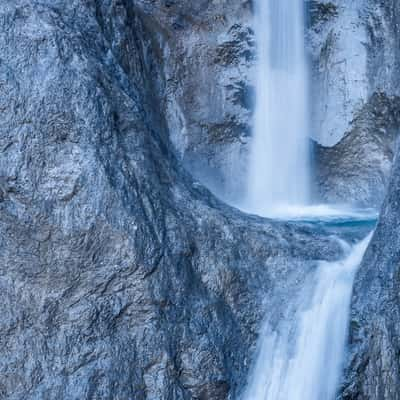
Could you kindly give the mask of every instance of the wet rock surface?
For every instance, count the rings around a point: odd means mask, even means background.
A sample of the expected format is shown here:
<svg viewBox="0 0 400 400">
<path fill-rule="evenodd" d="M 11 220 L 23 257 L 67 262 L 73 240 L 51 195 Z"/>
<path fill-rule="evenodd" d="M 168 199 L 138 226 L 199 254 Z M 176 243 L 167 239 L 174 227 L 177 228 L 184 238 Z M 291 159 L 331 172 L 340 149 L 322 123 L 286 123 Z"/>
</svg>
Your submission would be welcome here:
<svg viewBox="0 0 400 400">
<path fill-rule="evenodd" d="M 246 157 L 252 122 L 251 118 L 254 99 L 253 73 L 256 49 L 252 21 L 252 2 L 248 0 L 196 1 L 153 2 L 139 1 L 135 2 L 149 21 L 152 31 L 158 31 L 160 52 L 163 68 L 164 81 L 161 105 L 165 113 L 165 118 L 176 153 L 188 171 L 219 196 L 232 201 L 238 198 L 243 191 L 246 167 Z"/>
<path fill-rule="evenodd" d="M 399 39 L 399 3 L 394 1 L 372 0 L 354 1 L 335 0 L 331 1 L 310 1 L 310 27 L 308 37 L 312 67 L 312 92 L 313 118 L 312 136 L 317 143 L 316 147 L 315 164 L 317 172 L 316 181 L 316 192 L 323 201 L 346 203 L 350 202 L 360 206 L 379 207 L 382 203 L 389 178 L 399 130 L 399 53 L 397 44 Z"/>
<path fill-rule="evenodd" d="M 399 321 L 400 315 L 399 282 L 400 248 L 398 219 L 399 215 L 400 177 L 400 161 L 397 155 L 387 197 L 384 203 L 380 219 L 359 271 L 354 288 L 350 328 L 350 354 L 348 360 L 342 398 L 346 400 L 376 399 L 391 400 L 396 400 L 400 398 L 400 374 L 399 363 L 400 341 Z"/>
<path fill-rule="evenodd" d="M 400 97 L 389 97 L 384 93 L 375 93 L 369 101 L 355 117 L 353 123 L 355 127 L 351 133 L 347 134 L 333 148 L 315 144 L 315 162 L 318 167 L 315 173 L 315 183 L 324 201 L 335 203 L 345 204 L 350 200 L 354 204 L 360 207 L 374 207 L 379 209 L 384 197 L 390 176 L 400 125 Z"/>
</svg>

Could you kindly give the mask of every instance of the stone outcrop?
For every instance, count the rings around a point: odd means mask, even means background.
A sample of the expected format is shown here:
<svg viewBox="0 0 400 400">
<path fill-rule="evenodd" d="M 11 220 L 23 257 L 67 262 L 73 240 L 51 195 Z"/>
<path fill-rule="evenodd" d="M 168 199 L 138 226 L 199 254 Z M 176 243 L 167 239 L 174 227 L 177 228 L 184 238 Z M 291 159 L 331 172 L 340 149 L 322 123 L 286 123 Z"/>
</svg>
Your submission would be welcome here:
<svg viewBox="0 0 400 400">
<path fill-rule="evenodd" d="M 399 65 L 399 53 L 397 44 L 399 39 L 399 4 L 394 1 L 372 0 L 348 1 L 344 0 L 310 1 L 310 27 L 308 41 L 310 48 L 313 70 L 312 77 L 313 137 L 316 142 L 315 166 L 316 164 L 315 191 L 325 201 L 336 203 L 352 203 L 359 206 L 380 207 L 386 190 L 400 125 L 399 81 L 398 77 Z"/>
<path fill-rule="evenodd" d="M 161 106 L 164 111 L 172 142 L 178 156 L 190 173 L 222 198 L 233 201 L 243 192 L 249 137 L 251 133 L 251 113 L 255 96 L 252 81 L 255 56 L 255 43 L 252 25 L 252 2 L 248 0 L 223 1 L 213 2 L 208 0 L 198 1 L 166 1 L 148 2 L 139 0 L 134 2 L 145 18 L 149 26 L 149 31 L 157 33 L 164 78 Z"/>
<path fill-rule="evenodd" d="M 398 322 L 400 318 L 400 302 L 399 295 L 400 273 L 399 213 L 400 183 L 400 160 L 397 155 L 387 195 L 383 207 L 380 219 L 370 245 L 366 253 L 357 277 L 353 297 L 350 330 L 350 353 L 347 365 L 346 377 L 343 388 L 343 400 L 375 399 L 384 400 L 396 400 L 400 398 L 400 368 L 399 363 L 400 341 L 400 331 Z"/>
</svg>

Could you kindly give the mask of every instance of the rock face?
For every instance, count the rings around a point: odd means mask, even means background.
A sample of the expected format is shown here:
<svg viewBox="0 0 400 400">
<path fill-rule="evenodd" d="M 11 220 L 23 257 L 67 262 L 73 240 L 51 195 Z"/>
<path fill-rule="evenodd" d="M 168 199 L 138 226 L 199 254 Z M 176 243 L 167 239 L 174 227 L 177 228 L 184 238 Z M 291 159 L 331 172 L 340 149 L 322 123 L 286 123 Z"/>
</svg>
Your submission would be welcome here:
<svg viewBox="0 0 400 400">
<path fill-rule="evenodd" d="M 255 56 L 255 45 L 252 27 L 252 6 L 250 0 L 218 1 L 203 0 L 194 2 L 182 1 L 134 1 L 135 5 L 141 12 L 151 32 L 157 32 L 157 38 L 164 78 L 163 90 L 160 94 L 161 104 L 170 133 L 171 140 L 178 156 L 193 176 L 205 184 L 221 197 L 232 201 L 243 192 L 246 164 L 247 144 L 251 129 L 251 112 L 254 101 L 254 89 L 252 83 L 252 72 Z"/>
<path fill-rule="evenodd" d="M 176 142 L 164 96 L 173 83 L 168 81 L 173 74 L 160 60 L 160 44 L 169 35 L 160 27 L 165 12 L 176 16 L 187 7 L 173 2 L 123 1 L 3 0 L 0 4 L 0 296 L 0 398 L 9 400 L 96 399 L 209 399 L 235 399 L 244 386 L 260 321 L 265 312 L 278 316 L 285 299 L 297 290 L 307 273 L 316 266 L 315 260 L 339 258 L 341 249 L 328 232 L 302 225 L 278 223 L 246 216 L 220 203 L 185 172 L 176 154 Z M 206 0 L 189 7 L 191 19 L 208 8 Z M 183 30 L 188 17 L 181 16 L 170 29 Z M 220 48 L 220 59 L 236 55 Z"/>
<path fill-rule="evenodd" d="M 400 54 L 398 49 L 400 14 L 399 3 L 395 1 L 373 0 L 348 1 L 344 0 L 310 1 L 310 23 L 309 42 L 313 68 L 312 85 L 313 125 L 313 137 L 317 143 L 315 156 L 316 170 L 316 191 L 323 200 L 331 202 L 353 203 L 362 206 L 378 207 L 382 202 L 389 177 L 400 124 L 399 80 L 398 79 Z"/>
<path fill-rule="evenodd" d="M 369 248 L 366 253 L 357 278 L 354 290 L 351 320 L 350 347 L 351 351 L 347 365 L 346 379 L 344 385 L 342 399 L 347 400 L 375 399 L 384 400 L 398 400 L 400 396 L 400 367 L 399 363 L 400 343 L 400 330 L 399 326 L 400 312 L 399 288 L 400 282 L 400 245 L 399 240 L 400 236 L 398 220 L 400 211 L 399 207 L 400 189 L 400 160 L 397 155 L 392 177 L 389 186 L 389 191 L 384 203 L 380 219 Z"/>
</svg>

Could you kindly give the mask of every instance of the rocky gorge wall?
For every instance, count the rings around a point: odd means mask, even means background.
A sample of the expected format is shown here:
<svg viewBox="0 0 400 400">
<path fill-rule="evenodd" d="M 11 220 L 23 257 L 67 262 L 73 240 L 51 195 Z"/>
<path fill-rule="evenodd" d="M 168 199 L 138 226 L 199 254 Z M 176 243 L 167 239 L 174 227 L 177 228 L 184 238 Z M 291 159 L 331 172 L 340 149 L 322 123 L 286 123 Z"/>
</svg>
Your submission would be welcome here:
<svg viewBox="0 0 400 400">
<path fill-rule="evenodd" d="M 400 346 L 399 337 L 400 300 L 399 295 L 400 273 L 400 253 L 399 232 L 400 160 L 397 154 L 387 194 L 376 230 L 359 270 L 354 289 L 350 326 L 350 353 L 346 365 L 346 371 L 342 399 L 347 400 L 378 399 L 398 400 L 400 396 L 400 377 L 399 356 Z"/>
<path fill-rule="evenodd" d="M 335 0 L 336 1 L 310 2 L 310 12 L 311 16 L 309 38 L 312 66 L 313 136 L 317 143 L 315 151 L 316 177 L 316 190 L 324 201 L 345 203 L 349 201 L 365 207 L 379 207 L 383 199 L 389 178 L 399 130 L 399 51 L 398 47 L 399 35 L 399 5 L 397 1 L 374 0 L 363 0 L 357 1 Z"/>
<path fill-rule="evenodd" d="M 237 399 L 246 380 L 260 323 L 266 312 L 277 320 L 287 299 L 297 291 L 306 275 L 316 267 L 317 259 L 333 260 L 341 257 L 341 249 L 330 232 L 307 225 L 275 222 L 242 214 L 219 201 L 196 180 L 205 182 L 222 197 L 235 197 L 243 169 L 237 158 L 246 154 L 251 128 L 251 112 L 254 96 L 251 79 L 255 48 L 251 27 L 251 1 L 95 0 L 3 0 L 0 6 L 0 301 L 3 306 L 0 318 L 0 399 L 167 399 Z M 344 393 L 346 399 L 397 399 L 396 329 L 398 272 L 396 259 L 397 163 L 381 220 L 356 283 L 352 316 L 352 339 L 354 346 Z M 374 68 L 382 72 L 368 75 L 368 87 L 379 87 L 363 100 L 368 113 L 354 119 L 355 111 L 342 111 L 353 129 L 343 127 L 332 143 L 322 142 L 332 131 L 327 121 L 319 142 L 335 146 L 318 149 L 316 161 L 332 159 L 332 181 L 320 190 L 325 198 L 337 198 L 339 182 L 348 192 L 355 179 L 366 192 L 350 193 L 353 199 L 379 204 L 393 155 L 397 124 L 394 36 L 383 36 L 387 55 Z M 385 2 L 375 4 L 381 26 L 373 37 L 396 33 L 397 3 Z M 326 7 L 310 22 L 314 32 L 336 30 L 343 9 L 332 8 L 325 20 Z M 362 180 L 368 166 L 383 177 L 372 189 Z M 327 39 L 321 33 L 320 42 L 313 42 L 314 55 Z M 331 66 L 320 73 L 335 82 Z M 364 160 L 365 155 L 382 160 L 384 166 Z M 345 143 L 358 144 L 350 150 Z"/>
</svg>

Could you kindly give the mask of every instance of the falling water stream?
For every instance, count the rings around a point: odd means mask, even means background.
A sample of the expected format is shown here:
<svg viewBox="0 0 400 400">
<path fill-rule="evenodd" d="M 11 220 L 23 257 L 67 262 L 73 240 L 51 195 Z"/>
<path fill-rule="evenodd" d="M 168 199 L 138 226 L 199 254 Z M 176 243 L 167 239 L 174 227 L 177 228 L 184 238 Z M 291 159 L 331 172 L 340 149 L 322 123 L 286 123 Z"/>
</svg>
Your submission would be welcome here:
<svg viewBox="0 0 400 400">
<path fill-rule="evenodd" d="M 310 163 L 308 137 L 309 118 L 308 113 L 307 88 L 308 84 L 304 38 L 304 13 L 303 0 L 256 0 L 255 23 L 258 51 L 257 96 L 252 147 L 250 156 L 246 208 L 259 215 L 272 214 L 278 209 L 285 207 L 306 205 L 309 201 L 310 173 Z"/>
<path fill-rule="evenodd" d="M 354 277 L 370 239 L 371 235 L 354 246 L 341 242 L 347 255 L 342 260 L 335 262 L 320 262 L 316 274 L 312 276 L 301 292 L 298 299 L 294 303 L 294 309 L 288 308 L 288 313 L 278 326 L 272 329 L 267 320 L 262 331 L 257 360 L 249 381 L 243 400 L 335 400 L 345 353 L 345 346 L 349 315 L 349 309 Z"/>
<path fill-rule="evenodd" d="M 362 219 L 364 213 L 355 214 L 353 210 L 321 206 L 310 206 L 310 177 L 308 95 L 308 83 L 304 36 L 304 0 L 255 0 L 255 27 L 258 45 L 257 101 L 255 113 L 253 141 L 250 156 L 246 202 L 242 209 L 256 214 L 278 218 L 309 220 L 309 215 L 313 220 L 336 219 Z M 300 289 L 298 298 L 288 300 L 286 314 L 277 326 L 271 326 L 270 321 L 266 321 L 260 335 L 257 357 L 242 400 L 335 400 L 344 357 L 350 302 L 354 277 L 369 241 L 369 236 L 362 241 L 351 245 L 338 238 L 344 248 L 345 258 L 335 262 L 320 262 L 315 274 L 310 274 L 307 283 Z"/>
</svg>

